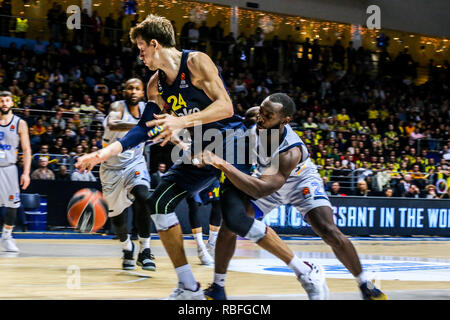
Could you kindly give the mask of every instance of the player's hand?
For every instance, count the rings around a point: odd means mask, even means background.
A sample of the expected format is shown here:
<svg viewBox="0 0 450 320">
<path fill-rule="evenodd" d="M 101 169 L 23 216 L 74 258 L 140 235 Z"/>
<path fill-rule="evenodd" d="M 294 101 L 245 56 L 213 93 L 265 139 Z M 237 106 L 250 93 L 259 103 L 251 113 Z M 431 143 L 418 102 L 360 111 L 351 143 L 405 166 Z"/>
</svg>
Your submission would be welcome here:
<svg viewBox="0 0 450 320">
<path fill-rule="evenodd" d="M 146 123 L 147 127 L 159 126 L 162 127 L 162 132 L 157 135 L 151 140 L 155 143 L 162 139 L 161 146 L 166 145 L 171 139 L 173 135 L 175 135 L 178 130 L 183 129 L 185 125 L 182 117 L 176 117 L 168 114 L 164 114 L 156 115 L 155 113 L 155 120 L 150 121 Z"/>
<path fill-rule="evenodd" d="M 91 171 L 94 166 L 102 162 L 102 160 L 99 152 L 95 152 L 87 154 L 86 154 L 78 158 L 76 163 L 75 166 L 78 170 L 81 173 L 87 170 L 88 172 Z"/>
<path fill-rule="evenodd" d="M 20 178 L 20 184 L 22 188 L 22 190 L 26 190 L 30 183 L 30 176 L 27 174 L 22 174 Z"/>
<path fill-rule="evenodd" d="M 211 165 L 217 168 L 218 168 L 226 163 L 226 161 L 221 158 L 210 151 L 206 150 L 202 152 L 201 157 L 201 161 L 202 163 L 207 165 Z"/>
</svg>

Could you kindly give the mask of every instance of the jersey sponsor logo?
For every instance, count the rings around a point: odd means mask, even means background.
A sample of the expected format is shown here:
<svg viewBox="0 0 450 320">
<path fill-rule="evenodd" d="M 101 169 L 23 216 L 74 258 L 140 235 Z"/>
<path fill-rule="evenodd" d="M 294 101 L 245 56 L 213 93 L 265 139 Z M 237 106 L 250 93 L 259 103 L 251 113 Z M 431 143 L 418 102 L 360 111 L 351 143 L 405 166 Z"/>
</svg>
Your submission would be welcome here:
<svg viewBox="0 0 450 320">
<path fill-rule="evenodd" d="M 182 109 L 182 112 L 177 112 L 175 113 L 179 116 L 183 116 L 191 114 L 198 112 L 200 112 L 200 109 L 196 107 L 192 109 L 187 110 L 189 109 Z"/>
<path fill-rule="evenodd" d="M 15 129 L 15 125 L 11 125 L 10 127 L 10 131 L 14 131 Z"/>
<path fill-rule="evenodd" d="M 139 171 L 135 171 L 134 175 L 137 176 L 141 175 L 140 174 L 140 172 Z"/>
<path fill-rule="evenodd" d="M 11 150 L 12 146 L 10 145 L 4 144 L 0 144 L 0 150 L 4 150 L 6 151 Z"/>
<path fill-rule="evenodd" d="M 4 134 L 5 136 L 4 132 L 0 132 L 0 141 L 4 139 Z"/>
</svg>

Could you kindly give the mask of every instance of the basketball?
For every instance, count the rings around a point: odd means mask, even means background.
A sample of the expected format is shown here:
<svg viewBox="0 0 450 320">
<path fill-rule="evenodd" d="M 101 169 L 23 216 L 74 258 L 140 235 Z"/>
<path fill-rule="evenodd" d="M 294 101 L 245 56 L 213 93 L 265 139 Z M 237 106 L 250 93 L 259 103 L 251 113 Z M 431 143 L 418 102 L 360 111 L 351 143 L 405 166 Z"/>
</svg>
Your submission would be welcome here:
<svg viewBox="0 0 450 320">
<path fill-rule="evenodd" d="M 101 192 L 97 190 L 85 188 L 76 192 L 69 201 L 67 212 L 68 221 L 72 227 L 81 232 L 86 232 L 90 233 L 95 232 L 104 226 L 107 219 L 107 215 L 108 209 L 106 201 L 104 200 Z"/>
</svg>

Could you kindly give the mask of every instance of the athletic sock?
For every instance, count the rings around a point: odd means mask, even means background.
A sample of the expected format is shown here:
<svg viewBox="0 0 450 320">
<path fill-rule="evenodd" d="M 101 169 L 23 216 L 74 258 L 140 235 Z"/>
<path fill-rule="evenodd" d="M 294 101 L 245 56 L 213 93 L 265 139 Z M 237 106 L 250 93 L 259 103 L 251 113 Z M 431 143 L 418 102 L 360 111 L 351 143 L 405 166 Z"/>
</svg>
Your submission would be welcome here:
<svg viewBox="0 0 450 320">
<path fill-rule="evenodd" d="M 144 249 L 149 248 L 150 248 L 150 237 L 148 238 L 143 238 L 139 237 L 139 239 L 140 251 L 138 252 L 142 253 Z"/>
<path fill-rule="evenodd" d="M 122 241 L 120 242 L 122 246 L 123 250 L 131 251 L 132 249 L 132 241 L 130 239 L 130 235 L 127 235 L 127 239 L 126 240 L 122 242 Z"/>
<path fill-rule="evenodd" d="M 187 264 L 174 269 L 175 270 L 178 277 L 178 281 L 182 283 L 185 289 L 191 290 L 193 291 L 197 289 L 197 282 L 195 279 L 190 266 L 191 265 Z"/>
<path fill-rule="evenodd" d="M 217 239 L 218 233 L 218 231 L 211 231 L 210 230 L 209 235 L 208 243 L 215 244 Z"/>
<path fill-rule="evenodd" d="M 197 248 L 200 250 L 206 250 L 206 248 L 205 244 L 203 240 L 203 236 L 202 232 L 198 232 L 200 233 L 194 233 L 193 235 L 197 244 Z"/>
<path fill-rule="evenodd" d="M 365 272 L 364 271 L 360 273 L 356 278 L 356 280 L 359 286 L 368 281 L 369 281 Z"/>
<path fill-rule="evenodd" d="M 214 280 L 213 282 L 218 285 L 222 287 L 224 287 L 225 286 L 226 274 L 224 274 L 214 273 Z"/>
<path fill-rule="evenodd" d="M 13 230 L 12 228 L 8 229 L 3 226 L 2 235 L 2 239 L 8 239 L 12 237 L 12 230 Z"/>
<path fill-rule="evenodd" d="M 288 266 L 296 275 L 298 278 L 300 275 L 304 275 L 310 273 L 312 269 L 308 263 L 307 262 L 300 260 L 294 253 L 294 256 Z"/>
</svg>

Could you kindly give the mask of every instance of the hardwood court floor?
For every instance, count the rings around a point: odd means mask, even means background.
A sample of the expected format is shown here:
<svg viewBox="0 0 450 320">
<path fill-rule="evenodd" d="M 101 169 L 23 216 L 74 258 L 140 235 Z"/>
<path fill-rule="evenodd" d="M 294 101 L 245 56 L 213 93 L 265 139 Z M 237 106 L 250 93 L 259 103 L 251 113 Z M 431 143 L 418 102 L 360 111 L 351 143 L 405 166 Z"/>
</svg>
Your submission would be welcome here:
<svg viewBox="0 0 450 320">
<path fill-rule="evenodd" d="M 156 257 L 157 272 L 143 271 L 139 266 L 133 271 L 121 271 L 121 249 L 117 240 L 105 239 L 100 240 L 34 239 L 18 239 L 17 243 L 21 250 L 20 254 L 0 253 L 0 299 L 162 299 L 167 297 L 176 286 L 176 275 L 160 241 L 156 239 L 151 241 L 152 250 Z M 450 299 L 450 239 L 438 238 L 352 238 L 366 271 L 391 299 Z M 231 262 L 227 280 L 227 294 L 230 299 L 307 299 L 305 292 L 287 267 L 280 261 L 248 240 L 239 240 L 235 257 Z M 324 266 L 332 299 L 360 299 L 359 291 L 353 278 L 334 256 L 330 248 L 317 238 L 292 237 L 286 242 L 302 259 L 316 261 Z M 212 281 L 213 267 L 200 265 L 196 253 L 195 242 L 189 237 L 185 242 L 186 251 L 196 277 L 204 289 Z"/>
</svg>

